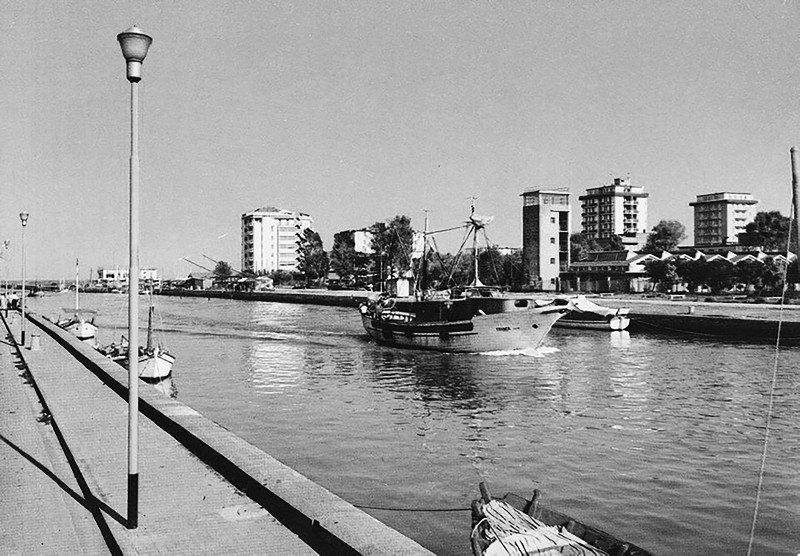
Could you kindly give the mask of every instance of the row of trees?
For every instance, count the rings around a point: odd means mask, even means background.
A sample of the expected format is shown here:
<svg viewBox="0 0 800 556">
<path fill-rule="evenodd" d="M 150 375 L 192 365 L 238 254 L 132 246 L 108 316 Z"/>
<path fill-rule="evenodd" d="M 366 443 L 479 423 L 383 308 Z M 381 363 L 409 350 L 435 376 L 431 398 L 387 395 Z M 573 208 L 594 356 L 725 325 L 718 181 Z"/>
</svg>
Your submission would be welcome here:
<svg viewBox="0 0 800 556">
<path fill-rule="evenodd" d="M 759 295 L 777 294 L 782 287 L 785 266 L 770 259 L 761 262 L 748 260 L 735 264 L 725 260 L 688 260 L 677 258 L 649 262 L 646 266 L 648 274 L 658 286 L 667 291 L 672 290 L 677 284 L 683 284 L 693 293 L 704 287 L 716 294 L 738 288 L 753 292 Z"/>
<path fill-rule="evenodd" d="M 377 222 L 370 226 L 372 254 L 356 251 L 352 233 L 336 233 L 331 251 L 325 252 L 320 234 L 308 228 L 297 237 L 298 275 L 280 271 L 270 273 L 276 284 L 286 284 L 300 279 L 307 285 L 322 282 L 331 270 L 351 285 L 360 286 L 377 283 L 386 277 L 402 275 L 411 270 L 418 276 L 425 274 L 427 283 L 434 287 L 447 287 L 469 283 L 474 279 L 474 266 L 472 258 L 457 254 L 442 254 L 428 249 L 425 261 L 410 259 L 414 248 L 414 231 L 409 217 L 400 215 L 384 222 Z M 724 261 L 667 260 L 650 263 L 647 267 L 649 276 L 664 288 L 683 282 L 691 288 L 706 286 L 718 292 L 738 284 L 748 284 L 757 291 L 766 291 L 774 288 L 782 272 L 774 263 L 745 262 L 734 266 Z M 481 281 L 486 284 L 516 287 L 527 284 L 521 251 L 502 256 L 495 247 L 488 246 L 479 253 L 478 270 Z M 759 213 L 746 229 L 748 242 L 767 251 L 785 250 L 791 220 L 776 211 Z M 642 252 L 657 254 L 674 250 L 686 237 L 685 228 L 679 221 L 663 220 L 652 228 Z M 599 241 L 582 233 L 571 235 L 571 258 L 572 262 L 585 260 L 591 251 L 616 251 L 625 248 L 619 235 Z M 216 276 L 231 276 L 233 271 L 227 263 L 220 261 L 215 269 Z"/>
<path fill-rule="evenodd" d="M 462 254 L 442 254 L 433 249 L 427 250 L 424 262 L 420 258 L 412 260 L 415 234 L 409 216 L 399 215 L 388 221 L 375 223 L 369 227 L 372 253 L 364 253 L 356 251 L 352 233 L 340 233 L 335 235 L 333 245 L 329 253 L 325 253 L 319 234 L 307 229 L 298 240 L 298 268 L 309 283 L 318 281 L 332 271 L 353 285 L 360 286 L 377 283 L 388 277 L 402 276 L 411 270 L 415 276 L 425 275 L 425 282 L 432 287 L 447 287 L 469 283 L 474 279 L 474 260 Z M 488 246 L 480 251 L 478 262 L 478 271 L 482 282 L 489 285 L 505 285 L 518 286 L 524 283 L 522 257 L 520 252 L 502 256 L 496 248 Z"/>
</svg>

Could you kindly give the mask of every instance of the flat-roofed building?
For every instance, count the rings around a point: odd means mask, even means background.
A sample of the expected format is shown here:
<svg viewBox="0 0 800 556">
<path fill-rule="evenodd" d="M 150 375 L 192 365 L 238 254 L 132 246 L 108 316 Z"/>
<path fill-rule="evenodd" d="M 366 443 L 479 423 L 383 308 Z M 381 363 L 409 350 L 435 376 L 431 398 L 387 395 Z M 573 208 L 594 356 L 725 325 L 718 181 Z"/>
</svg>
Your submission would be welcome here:
<svg viewBox="0 0 800 556">
<path fill-rule="evenodd" d="M 582 232 L 590 237 L 597 239 L 607 239 L 615 235 L 621 237 L 624 244 L 632 247 L 645 242 L 648 231 L 648 195 L 641 186 L 634 186 L 627 179 L 615 178 L 611 184 L 587 189 L 586 194 L 579 197 L 582 209 Z"/>
<path fill-rule="evenodd" d="M 747 224 L 754 221 L 758 200 L 754 199 L 750 193 L 720 192 L 711 194 L 698 195 L 695 202 L 688 203 L 694 208 L 694 246 L 703 246 L 733 244 L 738 243 L 738 235 L 745 232 Z"/>
<path fill-rule="evenodd" d="M 290 211 L 274 207 L 265 207 L 243 214 L 241 218 L 242 228 L 242 270 L 246 272 L 259 273 L 281 270 L 291 272 L 297 270 L 298 260 L 297 246 L 299 236 L 307 229 L 313 229 L 313 219 L 308 214 Z"/>
<path fill-rule="evenodd" d="M 523 193 L 523 213 L 522 240 L 523 260 L 528 276 L 529 284 L 545 290 L 560 290 L 560 273 L 569 270 L 570 234 L 570 192 L 563 190 L 531 190 Z"/>
</svg>

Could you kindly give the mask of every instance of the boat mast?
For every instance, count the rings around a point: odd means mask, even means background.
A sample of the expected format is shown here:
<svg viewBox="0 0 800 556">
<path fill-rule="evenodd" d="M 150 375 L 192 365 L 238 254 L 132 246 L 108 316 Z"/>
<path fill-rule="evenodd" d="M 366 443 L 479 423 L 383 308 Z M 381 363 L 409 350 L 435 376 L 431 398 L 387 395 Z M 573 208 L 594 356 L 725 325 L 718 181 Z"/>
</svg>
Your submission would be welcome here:
<svg viewBox="0 0 800 556">
<path fill-rule="evenodd" d="M 153 310 L 154 308 L 152 298 L 152 289 L 150 295 L 150 304 L 148 314 L 148 322 L 147 335 L 146 350 L 148 353 L 152 351 L 152 324 Z"/>
<path fill-rule="evenodd" d="M 478 266 L 478 254 L 477 235 L 479 227 L 474 218 L 475 208 L 475 200 L 478 198 L 473 196 L 471 199 L 471 205 L 470 224 L 472 228 L 473 240 L 474 273 L 474 280 L 471 286 L 478 287 L 483 286 L 479 279 Z"/>
<path fill-rule="evenodd" d="M 76 263 L 75 286 L 75 308 L 77 313 L 79 306 L 79 259 L 76 258 Z"/>
<path fill-rule="evenodd" d="M 427 286 L 427 245 L 428 223 L 428 210 L 424 210 L 425 216 L 423 238 L 423 245 L 419 287 L 417 288 L 421 294 L 420 296 L 423 301 L 425 299 Z"/>
</svg>

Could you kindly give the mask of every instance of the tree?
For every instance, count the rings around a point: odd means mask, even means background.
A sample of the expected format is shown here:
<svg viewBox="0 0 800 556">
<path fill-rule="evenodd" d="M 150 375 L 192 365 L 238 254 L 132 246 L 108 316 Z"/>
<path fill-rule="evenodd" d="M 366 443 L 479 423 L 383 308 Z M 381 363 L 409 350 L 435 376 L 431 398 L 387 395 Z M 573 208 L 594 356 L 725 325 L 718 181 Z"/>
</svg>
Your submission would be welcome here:
<svg viewBox="0 0 800 556">
<path fill-rule="evenodd" d="M 352 232 L 340 232 L 334 235 L 334 241 L 329 255 L 331 269 L 335 272 L 342 278 L 355 275 L 355 263 L 356 255 L 354 238 Z"/>
<path fill-rule="evenodd" d="M 705 262 L 704 269 L 706 278 L 705 283 L 711 289 L 712 293 L 719 293 L 734 286 L 736 276 L 733 264 L 728 261 L 718 259 Z"/>
<path fill-rule="evenodd" d="M 411 226 L 411 219 L 407 216 L 396 216 L 395 218 L 386 222 L 376 222 L 370 229 L 372 233 L 372 246 L 376 257 L 380 257 L 383 274 L 390 277 L 402 275 L 411 268 L 411 258 L 413 247 L 414 230 Z"/>
<path fill-rule="evenodd" d="M 747 244 L 759 246 L 766 251 L 782 251 L 787 249 L 790 224 L 790 218 L 782 215 L 779 211 L 757 212 L 753 222 L 747 224 L 745 240 Z"/>
<path fill-rule="evenodd" d="M 668 289 L 678 281 L 679 277 L 675 263 L 670 260 L 658 260 L 654 261 L 650 261 L 646 263 L 646 271 L 648 276 L 658 285 L 664 286 Z"/>
<path fill-rule="evenodd" d="M 588 253 L 594 251 L 601 251 L 602 247 L 598 240 L 593 237 L 591 237 L 584 232 L 581 232 L 570 235 L 570 259 L 572 262 L 583 261 L 588 258 Z"/>
<path fill-rule="evenodd" d="M 220 260 L 216 264 L 213 272 L 216 278 L 226 278 L 230 277 L 233 273 L 232 268 L 228 262 Z"/>
<path fill-rule="evenodd" d="M 326 276 L 328 271 L 329 262 L 327 253 L 324 251 L 322 241 L 318 233 L 307 227 L 301 234 L 297 234 L 298 270 L 305 276 L 306 286 L 312 281 Z"/>
<path fill-rule="evenodd" d="M 658 253 L 673 250 L 682 240 L 686 238 L 685 228 L 680 222 L 673 220 L 662 220 L 654 227 L 648 237 L 645 245 L 642 251 L 646 253 Z"/>
</svg>

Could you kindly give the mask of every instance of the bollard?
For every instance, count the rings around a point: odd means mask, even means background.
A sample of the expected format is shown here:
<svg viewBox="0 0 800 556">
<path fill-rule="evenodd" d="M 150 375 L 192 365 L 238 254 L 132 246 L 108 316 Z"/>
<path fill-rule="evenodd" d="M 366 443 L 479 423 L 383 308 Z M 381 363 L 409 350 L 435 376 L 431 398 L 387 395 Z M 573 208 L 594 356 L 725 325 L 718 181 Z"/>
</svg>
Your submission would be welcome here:
<svg viewBox="0 0 800 556">
<path fill-rule="evenodd" d="M 40 334 L 38 333 L 32 333 L 31 336 L 31 341 L 30 350 L 33 351 L 39 351 L 41 346 L 40 345 Z"/>
<path fill-rule="evenodd" d="M 689 306 L 688 309 L 688 314 L 693 314 L 695 309 L 695 307 L 693 306 Z"/>
</svg>

